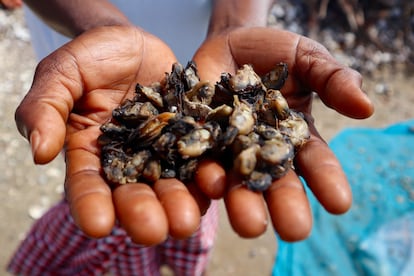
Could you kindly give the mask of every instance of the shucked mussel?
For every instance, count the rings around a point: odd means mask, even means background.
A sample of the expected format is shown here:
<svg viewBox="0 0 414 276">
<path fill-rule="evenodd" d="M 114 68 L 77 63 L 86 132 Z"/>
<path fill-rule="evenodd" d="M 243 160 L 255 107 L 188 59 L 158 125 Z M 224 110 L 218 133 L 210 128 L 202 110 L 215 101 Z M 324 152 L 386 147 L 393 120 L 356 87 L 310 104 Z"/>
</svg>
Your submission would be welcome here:
<svg viewBox="0 0 414 276">
<path fill-rule="evenodd" d="M 270 186 L 273 180 L 282 177 L 292 166 L 294 155 L 306 142 L 310 136 L 307 123 L 302 114 L 290 109 L 280 90 L 288 76 L 288 66 L 283 63 L 277 64 L 274 69 L 260 77 L 249 64 L 243 65 L 235 74 L 223 73 L 220 80 L 215 84 L 200 80 L 195 62 L 189 62 L 185 68 L 179 63 L 173 64 L 171 73 L 166 73 L 165 81 L 147 86 L 137 84 L 134 98 L 126 100 L 112 112 L 112 119 L 101 126 L 102 135 L 98 139 L 101 149 L 101 162 L 106 179 L 113 185 L 138 182 L 152 183 L 161 178 L 175 177 L 185 182 L 192 180 L 199 159 L 206 157 L 214 158 L 235 171 L 241 176 L 245 185 L 250 189 L 256 191 L 264 191 Z"/>
</svg>

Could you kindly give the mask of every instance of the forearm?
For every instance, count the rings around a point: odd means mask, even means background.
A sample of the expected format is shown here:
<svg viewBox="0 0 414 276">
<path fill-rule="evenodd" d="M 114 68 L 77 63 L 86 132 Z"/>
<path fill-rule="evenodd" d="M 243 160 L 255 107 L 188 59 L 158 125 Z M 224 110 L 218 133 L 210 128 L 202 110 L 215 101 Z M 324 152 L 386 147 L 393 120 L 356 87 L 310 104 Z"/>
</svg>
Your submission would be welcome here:
<svg viewBox="0 0 414 276">
<path fill-rule="evenodd" d="M 52 1 L 24 0 L 25 4 L 31 8 L 39 17 L 51 27 L 57 31 L 69 37 L 74 37 L 92 28 L 100 26 L 123 25 L 131 25 L 127 18 L 114 6 L 109 1 L 101 0 L 56 0 Z"/>
<path fill-rule="evenodd" d="M 218 33 L 228 29 L 246 26 L 252 27 L 255 26 L 266 26 L 269 11 L 274 1 L 272 0 L 214 0 L 212 14 L 210 21 L 208 33 L 210 35 Z"/>
</svg>

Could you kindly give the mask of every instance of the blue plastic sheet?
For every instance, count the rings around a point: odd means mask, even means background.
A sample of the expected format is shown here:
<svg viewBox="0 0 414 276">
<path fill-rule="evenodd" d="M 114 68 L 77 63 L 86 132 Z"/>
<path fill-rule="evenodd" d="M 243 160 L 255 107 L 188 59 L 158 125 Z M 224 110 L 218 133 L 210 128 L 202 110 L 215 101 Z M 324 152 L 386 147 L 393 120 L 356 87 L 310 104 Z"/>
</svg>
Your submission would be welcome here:
<svg viewBox="0 0 414 276">
<path fill-rule="evenodd" d="M 414 275 L 414 120 L 393 125 L 385 129 L 369 129 L 363 128 L 347 129 L 338 134 L 331 142 L 330 146 L 340 161 L 351 185 L 353 193 L 353 205 L 350 211 L 343 215 L 337 216 L 327 213 L 308 190 L 314 218 L 314 227 L 310 237 L 304 241 L 295 243 L 288 243 L 279 240 L 279 247 L 272 275 L 339 275 L 388 275 Z"/>
</svg>

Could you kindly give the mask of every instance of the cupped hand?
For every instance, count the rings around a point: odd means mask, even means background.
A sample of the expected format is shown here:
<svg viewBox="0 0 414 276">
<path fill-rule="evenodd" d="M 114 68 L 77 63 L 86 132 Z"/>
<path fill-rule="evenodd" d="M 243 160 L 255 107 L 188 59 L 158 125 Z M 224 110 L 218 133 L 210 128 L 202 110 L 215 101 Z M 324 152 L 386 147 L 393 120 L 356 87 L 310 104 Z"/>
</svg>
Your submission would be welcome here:
<svg viewBox="0 0 414 276">
<path fill-rule="evenodd" d="M 126 184 L 112 191 L 102 176 L 97 138 L 100 134 L 99 126 L 112 116 L 112 110 L 126 98 L 131 98 L 137 82 L 146 85 L 164 78 L 166 72 L 170 72 L 172 63 L 176 60 L 170 49 L 157 38 L 135 27 L 103 27 L 86 32 L 54 52 L 39 63 L 31 89 L 16 111 L 16 122 L 19 130 L 30 142 L 35 162 L 39 164 L 47 163 L 57 156 L 63 148 L 65 153 L 66 167 L 65 191 L 75 222 L 86 234 L 95 237 L 101 237 L 109 234 L 117 219 L 135 242 L 147 245 L 160 243 L 169 235 L 178 238 L 188 237 L 198 228 L 200 220 L 200 211 L 195 200 L 187 188 L 180 182 L 174 179 L 160 180 L 151 187 L 145 184 Z"/>
<path fill-rule="evenodd" d="M 316 92 L 325 105 L 346 116 L 360 119 L 368 117 L 373 113 L 373 106 L 361 88 L 362 81 L 359 73 L 338 63 L 321 44 L 300 35 L 274 28 L 241 28 L 209 36 L 194 56 L 202 79 L 217 81 L 221 72 L 233 72 L 243 64 L 251 64 L 260 75 L 267 72 L 280 62 L 288 63 L 289 77 L 281 91 L 288 101 L 290 108 L 303 112 L 310 126 L 311 132 L 311 139 L 298 153 L 295 158 L 295 171 L 291 170 L 282 178 L 273 182 L 270 188 L 262 194 L 250 191 L 230 172 L 225 172 L 217 163 L 206 161 L 197 174 L 197 181 L 201 189 L 210 197 L 217 198 L 224 196 L 229 219 L 235 231 L 243 237 L 256 237 L 264 232 L 268 223 L 267 208 L 274 227 L 282 239 L 292 241 L 304 239 L 309 235 L 312 225 L 312 216 L 307 197 L 299 177 L 302 176 L 321 204 L 330 212 L 336 214 L 344 213 L 350 208 L 352 201 L 352 194 L 345 175 L 336 157 L 315 129 L 312 116 L 312 91 Z"/>
</svg>

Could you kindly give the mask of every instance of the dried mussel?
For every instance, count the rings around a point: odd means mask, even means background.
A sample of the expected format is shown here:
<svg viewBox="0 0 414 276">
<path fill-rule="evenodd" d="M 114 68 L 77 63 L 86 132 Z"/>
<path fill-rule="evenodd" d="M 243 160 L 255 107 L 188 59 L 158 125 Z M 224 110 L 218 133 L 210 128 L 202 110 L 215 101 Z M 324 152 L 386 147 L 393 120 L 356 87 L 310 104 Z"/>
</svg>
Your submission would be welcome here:
<svg viewBox="0 0 414 276">
<path fill-rule="evenodd" d="M 166 73 L 165 81 L 148 86 L 136 85 L 135 96 L 131 99 L 126 100 L 112 112 L 112 119 L 101 126 L 102 135 L 98 139 L 101 149 L 101 159 L 103 170 L 107 180 L 114 185 L 139 182 L 153 183 L 160 178 L 175 177 L 185 182 L 191 181 L 200 159 L 206 157 L 214 158 L 237 172 L 249 189 L 256 191 L 264 191 L 271 185 L 272 181 L 281 177 L 292 167 L 295 153 L 306 143 L 310 136 L 308 125 L 301 113 L 290 109 L 280 90 L 288 76 L 287 65 L 283 63 L 277 64 L 275 68 L 262 77 L 256 73 L 251 65 L 243 65 L 235 74 L 223 73 L 219 82 L 214 85 L 209 82 L 200 80 L 195 63 L 190 61 L 185 68 L 179 63 L 173 64 L 171 73 Z"/>
</svg>

